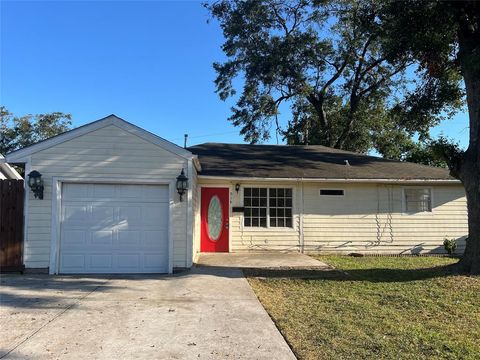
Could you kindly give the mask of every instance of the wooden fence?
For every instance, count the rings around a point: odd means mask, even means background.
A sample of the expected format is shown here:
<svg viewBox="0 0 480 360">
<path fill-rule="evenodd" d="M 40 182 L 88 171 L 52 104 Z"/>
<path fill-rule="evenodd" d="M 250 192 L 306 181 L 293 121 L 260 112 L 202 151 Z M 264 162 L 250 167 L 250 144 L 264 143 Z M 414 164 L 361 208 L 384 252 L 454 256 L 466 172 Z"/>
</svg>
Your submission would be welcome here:
<svg viewBox="0 0 480 360">
<path fill-rule="evenodd" d="M 23 238 L 24 208 L 24 185 L 23 180 L 0 180 L 0 271 L 18 271 L 22 272 L 24 270 L 23 257 Z"/>
</svg>

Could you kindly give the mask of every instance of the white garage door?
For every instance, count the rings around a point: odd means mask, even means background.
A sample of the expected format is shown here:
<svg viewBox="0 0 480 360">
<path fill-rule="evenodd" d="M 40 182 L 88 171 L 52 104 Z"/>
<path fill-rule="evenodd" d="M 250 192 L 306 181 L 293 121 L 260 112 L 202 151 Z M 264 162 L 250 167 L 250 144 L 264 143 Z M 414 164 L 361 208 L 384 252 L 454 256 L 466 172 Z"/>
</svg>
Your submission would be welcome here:
<svg viewBox="0 0 480 360">
<path fill-rule="evenodd" d="M 169 205 L 168 186 L 138 185 L 82 184 L 63 184 L 62 191 L 60 247 L 60 273 L 168 273 L 168 215 Z"/>
</svg>

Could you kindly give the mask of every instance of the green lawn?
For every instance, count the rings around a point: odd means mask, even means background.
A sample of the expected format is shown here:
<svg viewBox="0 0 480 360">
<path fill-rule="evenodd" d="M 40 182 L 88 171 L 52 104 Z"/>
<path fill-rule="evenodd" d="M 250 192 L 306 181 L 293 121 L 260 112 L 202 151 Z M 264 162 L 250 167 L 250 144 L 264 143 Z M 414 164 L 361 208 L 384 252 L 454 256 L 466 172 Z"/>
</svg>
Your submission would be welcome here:
<svg viewBox="0 0 480 360">
<path fill-rule="evenodd" d="M 455 275 L 449 275 L 446 266 L 457 260 L 447 258 L 429 257 L 367 257 L 359 258 L 336 256 L 326 256 L 319 259 L 347 272 L 349 276 L 337 274 L 312 279 L 312 272 L 307 273 L 308 278 L 282 278 L 272 272 L 246 273 L 248 280 L 262 303 L 299 359 L 480 359 L 480 278 Z"/>
</svg>

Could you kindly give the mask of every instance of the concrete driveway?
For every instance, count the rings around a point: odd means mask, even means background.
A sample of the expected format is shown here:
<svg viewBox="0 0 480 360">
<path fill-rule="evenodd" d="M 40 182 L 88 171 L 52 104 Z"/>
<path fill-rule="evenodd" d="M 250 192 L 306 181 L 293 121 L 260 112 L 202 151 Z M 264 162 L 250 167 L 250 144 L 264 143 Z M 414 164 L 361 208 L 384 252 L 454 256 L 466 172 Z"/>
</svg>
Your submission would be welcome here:
<svg viewBox="0 0 480 360">
<path fill-rule="evenodd" d="M 196 268 L 191 271 L 173 276 L 83 277 L 35 275 L 6 275 L 1 278 L 0 343 L 0 358 L 18 359 L 69 358 L 137 359 L 141 358 L 176 359 L 295 359 L 294 355 L 257 299 L 239 269 Z"/>
</svg>

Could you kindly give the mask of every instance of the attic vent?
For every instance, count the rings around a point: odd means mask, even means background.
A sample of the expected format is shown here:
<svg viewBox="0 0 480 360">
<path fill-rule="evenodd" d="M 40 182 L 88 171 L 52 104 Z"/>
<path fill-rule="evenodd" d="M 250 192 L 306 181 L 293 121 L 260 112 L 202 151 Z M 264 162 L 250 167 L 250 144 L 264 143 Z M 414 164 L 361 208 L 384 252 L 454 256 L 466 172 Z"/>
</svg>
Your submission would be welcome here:
<svg viewBox="0 0 480 360">
<path fill-rule="evenodd" d="M 323 196 L 344 196 L 344 190 L 342 189 L 320 189 L 320 195 Z"/>
</svg>

